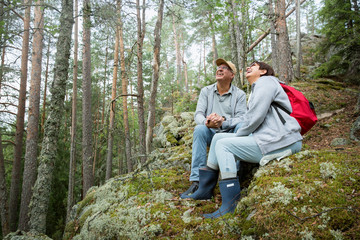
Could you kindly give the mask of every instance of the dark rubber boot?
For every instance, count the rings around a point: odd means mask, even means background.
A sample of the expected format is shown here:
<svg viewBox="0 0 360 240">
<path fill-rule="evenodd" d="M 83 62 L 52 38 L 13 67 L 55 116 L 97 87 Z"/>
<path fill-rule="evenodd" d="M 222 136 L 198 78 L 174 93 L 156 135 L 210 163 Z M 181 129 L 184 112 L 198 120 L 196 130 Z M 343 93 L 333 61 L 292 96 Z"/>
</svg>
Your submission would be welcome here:
<svg viewBox="0 0 360 240">
<path fill-rule="evenodd" d="M 195 181 L 194 181 L 187 191 L 186 191 L 180 195 L 181 197 L 184 196 L 190 195 L 189 196 L 195 192 L 196 192 L 199 187 L 199 182 Z"/>
<path fill-rule="evenodd" d="M 187 198 L 191 198 L 197 200 L 207 200 L 212 198 L 213 196 L 213 191 L 217 183 L 219 171 L 217 171 L 209 169 L 203 170 L 205 169 L 199 169 L 199 186 L 198 190 L 194 193 L 190 195 L 181 195 L 181 198 L 185 199 Z"/>
<path fill-rule="evenodd" d="M 222 206 L 218 210 L 213 213 L 209 214 L 204 214 L 205 219 L 206 218 L 213 218 L 211 219 L 217 218 L 226 214 L 227 213 L 233 213 L 237 205 L 237 203 L 240 198 L 240 186 L 238 178 L 236 179 L 232 179 L 219 181 L 219 185 L 222 198 Z"/>
</svg>

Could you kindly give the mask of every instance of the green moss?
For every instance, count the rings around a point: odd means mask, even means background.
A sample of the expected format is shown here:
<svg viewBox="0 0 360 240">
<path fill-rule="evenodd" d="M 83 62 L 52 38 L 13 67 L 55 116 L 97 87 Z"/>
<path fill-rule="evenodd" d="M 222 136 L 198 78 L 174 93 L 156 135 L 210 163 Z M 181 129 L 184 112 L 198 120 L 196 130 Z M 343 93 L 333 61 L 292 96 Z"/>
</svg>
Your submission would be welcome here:
<svg viewBox="0 0 360 240">
<path fill-rule="evenodd" d="M 166 135 L 166 136 L 167 141 L 172 145 L 170 146 L 174 146 L 178 144 L 178 142 L 172 133 L 168 132 Z"/>
<path fill-rule="evenodd" d="M 88 192 L 88 193 L 85 197 L 79 204 L 78 208 L 77 209 L 77 214 L 78 214 L 82 211 L 84 207 L 90 204 L 94 201 L 94 197 L 96 192 L 94 191 L 90 192 Z"/>
</svg>

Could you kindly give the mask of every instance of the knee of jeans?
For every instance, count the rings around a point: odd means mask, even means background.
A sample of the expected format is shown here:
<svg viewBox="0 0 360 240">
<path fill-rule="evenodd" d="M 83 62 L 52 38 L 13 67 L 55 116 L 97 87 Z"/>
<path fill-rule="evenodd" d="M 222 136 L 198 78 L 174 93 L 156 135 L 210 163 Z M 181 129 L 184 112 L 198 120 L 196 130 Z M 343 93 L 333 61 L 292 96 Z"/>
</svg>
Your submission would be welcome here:
<svg viewBox="0 0 360 240">
<path fill-rule="evenodd" d="M 192 134 L 197 135 L 201 135 L 208 134 L 209 130 L 207 126 L 203 125 L 196 125 L 194 131 L 194 133 Z"/>
<path fill-rule="evenodd" d="M 223 143 L 225 142 L 221 140 L 223 139 L 218 139 L 218 141 L 217 141 L 215 146 L 215 150 L 218 154 L 219 151 L 226 151 L 226 144 Z M 217 140 L 217 138 L 216 140 L 214 136 L 213 142 L 214 141 Z"/>
</svg>

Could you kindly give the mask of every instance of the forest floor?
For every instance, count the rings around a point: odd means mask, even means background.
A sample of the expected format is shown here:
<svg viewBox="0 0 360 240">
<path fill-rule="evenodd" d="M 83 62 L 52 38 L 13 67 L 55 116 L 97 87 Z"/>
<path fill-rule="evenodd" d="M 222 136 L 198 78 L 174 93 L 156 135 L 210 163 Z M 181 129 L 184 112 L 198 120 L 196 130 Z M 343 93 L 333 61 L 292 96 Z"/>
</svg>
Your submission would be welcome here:
<svg viewBox="0 0 360 240">
<path fill-rule="evenodd" d="M 317 115 L 319 119 L 317 123 L 309 132 L 305 134 L 303 143 L 305 147 L 314 150 L 327 149 L 331 149 L 335 151 L 345 151 L 350 148 L 358 152 L 360 157 L 360 150 L 359 143 L 351 140 L 350 137 L 350 130 L 357 117 L 360 115 L 360 111 L 356 111 L 356 107 L 360 91 L 359 86 L 349 85 L 345 85 L 329 79 L 319 79 L 316 85 L 303 82 L 298 82 L 292 85 L 298 87 L 305 95 L 308 99 L 314 103 Z M 348 144 L 341 146 L 334 146 L 330 143 L 337 138 L 342 138 L 347 140 Z"/>
</svg>

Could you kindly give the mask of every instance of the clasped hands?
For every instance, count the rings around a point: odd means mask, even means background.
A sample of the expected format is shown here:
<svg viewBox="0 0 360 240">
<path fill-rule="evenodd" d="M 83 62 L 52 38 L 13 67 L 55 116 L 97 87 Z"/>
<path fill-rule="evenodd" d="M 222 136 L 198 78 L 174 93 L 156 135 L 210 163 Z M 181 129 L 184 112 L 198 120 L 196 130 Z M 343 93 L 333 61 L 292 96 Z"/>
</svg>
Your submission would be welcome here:
<svg viewBox="0 0 360 240">
<path fill-rule="evenodd" d="M 221 127 L 224 120 L 225 119 L 221 116 L 215 113 L 212 113 L 208 116 L 207 116 L 206 120 L 206 124 L 205 125 L 209 128 L 219 128 Z"/>
</svg>

